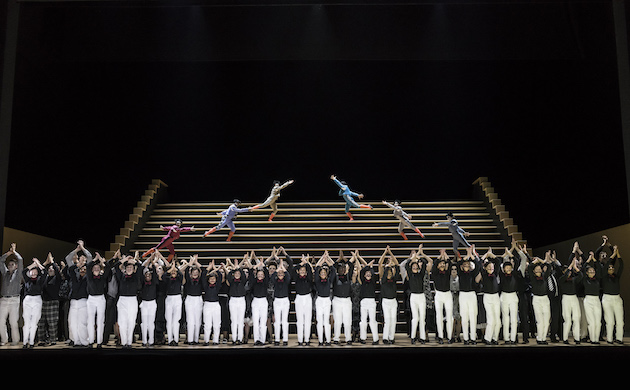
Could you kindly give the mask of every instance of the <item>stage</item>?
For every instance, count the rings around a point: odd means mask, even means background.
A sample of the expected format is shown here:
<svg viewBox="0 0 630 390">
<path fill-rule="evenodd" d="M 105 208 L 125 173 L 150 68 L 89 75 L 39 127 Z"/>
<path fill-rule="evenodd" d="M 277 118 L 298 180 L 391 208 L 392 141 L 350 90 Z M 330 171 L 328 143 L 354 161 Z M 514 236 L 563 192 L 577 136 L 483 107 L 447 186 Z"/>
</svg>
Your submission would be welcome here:
<svg viewBox="0 0 630 390">
<path fill-rule="evenodd" d="M 471 365 L 488 364 L 506 364 L 513 370 L 516 363 L 542 365 L 552 363 L 554 368 L 582 366 L 588 360 L 594 362 L 623 363 L 630 355 L 630 338 L 625 336 L 623 345 L 602 342 L 596 345 L 585 342 L 577 345 L 572 341 L 567 345 L 561 342 L 538 345 L 534 339 L 525 344 L 505 345 L 500 340 L 498 345 L 487 345 L 478 341 L 476 345 L 465 345 L 461 342 L 439 344 L 434 334 L 430 334 L 426 344 L 412 343 L 407 335 L 397 333 L 394 344 L 385 345 L 381 342 L 373 346 L 370 335 L 366 344 L 355 343 L 348 345 L 342 341 L 339 345 L 319 346 L 316 338 L 311 340 L 310 346 L 297 346 L 296 334 L 290 334 L 287 346 L 268 343 L 263 346 L 254 346 L 252 341 L 246 344 L 234 345 L 230 342 L 217 345 L 186 345 L 180 340 L 179 346 L 163 346 L 144 347 L 137 340 L 130 350 L 118 347 L 112 342 L 101 349 L 69 346 L 65 343 L 59 343 L 53 346 L 36 346 L 31 349 L 23 349 L 22 345 L 0 347 L 0 361 L 43 363 L 51 367 L 68 367 L 73 364 L 93 364 L 97 367 L 113 362 L 117 365 L 129 362 L 142 366 L 167 362 L 174 363 L 179 367 L 183 363 L 190 367 L 233 368 L 244 362 L 263 369 L 273 369 L 274 365 L 281 364 L 283 369 L 299 369 L 300 364 L 322 362 L 340 367 L 345 373 L 352 368 L 364 369 L 373 364 L 379 365 L 390 364 L 396 370 L 418 364 L 426 368 L 444 363 Z M 532 367 L 524 366 L 527 371 Z"/>
</svg>

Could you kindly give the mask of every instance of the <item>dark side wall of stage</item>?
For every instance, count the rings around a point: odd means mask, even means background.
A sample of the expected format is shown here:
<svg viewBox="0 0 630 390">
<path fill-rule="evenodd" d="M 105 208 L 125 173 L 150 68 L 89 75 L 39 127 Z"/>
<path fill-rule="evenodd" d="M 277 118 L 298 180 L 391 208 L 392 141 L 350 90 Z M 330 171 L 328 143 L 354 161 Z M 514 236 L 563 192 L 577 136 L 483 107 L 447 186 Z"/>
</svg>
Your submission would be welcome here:
<svg viewBox="0 0 630 390">
<path fill-rule="evenodd" d="M 328 178 L 334 172 L 372 200 L 390 199 L 417 200 L 469 198 L 473 179 L 487 175 L 520 228 L 535 247 L 629 222 L 620 122 L 615 45 L 609 1 L 441 3 L 418 5 L 341 5 L 206 7 L 197 5 L 159 6 L 113 2 L 21 3 L 7 204 L 7 226 L 72 242 L 81 236 L 99 248 L 107 246 L 152 178 L 167 182 L 172 200 L 230 200 L 236 197 L 253 202 L 265 199 L 272 181 L 294 178 L 296 183 L 282 195 L 284 200 L 337 200 L 337 191 Z"/>
</svg>

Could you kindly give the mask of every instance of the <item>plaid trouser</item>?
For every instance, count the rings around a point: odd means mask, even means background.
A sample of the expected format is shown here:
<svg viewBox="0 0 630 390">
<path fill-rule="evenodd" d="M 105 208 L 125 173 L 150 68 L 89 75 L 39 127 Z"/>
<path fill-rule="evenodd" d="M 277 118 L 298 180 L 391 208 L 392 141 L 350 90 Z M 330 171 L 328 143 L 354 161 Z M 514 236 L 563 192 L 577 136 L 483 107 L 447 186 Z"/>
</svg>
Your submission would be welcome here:
<svg viewBox="0 0 630 390">
<path fill-rule="evenodd" d="M 59 305 L 59 300 L 51 300 L 49 301 L 43 301 L 42 310 L 42 314 L 38 325 L 38 329 L 37 333 L 39 342 L 57 342 L 58 338 Z"/>
</svg>

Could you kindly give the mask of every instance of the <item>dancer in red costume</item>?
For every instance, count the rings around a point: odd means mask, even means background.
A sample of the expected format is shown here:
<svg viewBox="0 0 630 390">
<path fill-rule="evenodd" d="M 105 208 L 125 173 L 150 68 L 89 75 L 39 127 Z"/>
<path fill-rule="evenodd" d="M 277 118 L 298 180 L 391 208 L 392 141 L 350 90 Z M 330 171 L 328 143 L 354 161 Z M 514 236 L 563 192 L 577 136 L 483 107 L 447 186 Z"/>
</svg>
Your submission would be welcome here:
<svg viewBox="0 0 630 390">
<path fill-rule="evenodd" d="M 173 243 L 176 240 L 180 237 L 181 232 L 195 231 L 194 226 L 188 227 L 182 227 L 182 219 L 176 219 L 174 225 L 168 226 L 160 226 L 161 230 L 169 232 L 164 236 L 159 244 L 145 252 L 141 257 L 145 258 L 155 251 L 164 248 L 168 249 L 169 253 L 167 260 L 170 265 L 172 260 L 175 255 L 175 251 Z"/>
</svg>

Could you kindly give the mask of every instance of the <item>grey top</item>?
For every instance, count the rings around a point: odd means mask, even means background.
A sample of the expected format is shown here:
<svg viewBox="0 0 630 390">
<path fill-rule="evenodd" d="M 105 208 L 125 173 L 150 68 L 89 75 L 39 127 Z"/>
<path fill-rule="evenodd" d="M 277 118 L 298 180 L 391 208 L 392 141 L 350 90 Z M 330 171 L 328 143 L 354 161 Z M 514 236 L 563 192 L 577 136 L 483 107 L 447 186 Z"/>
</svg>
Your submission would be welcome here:
<svg viewBox="0 0 630 390">
<path fill-rule="evenodd" d="M 457 220 L 453 218 L 451 221 L 438 222 L 437 225 L 440 226 L 447 226 L 449 231 L 450 231 L 453 236 L 461 235 L 462 237 L 465 233 L 465 231 L 458 226 L 458 224 Z"/>
<path fill-rule="evenodd" d="M 394 210 L 393 213 L 394 217 L 398 219 L 404 219 L 409 220 L 409 215 L 403 210 L 401 206 L 392 204 L 387 202 L 384 202 L 385 205 Z"/>
<path fill-rule="evenodd" d="M 8 252 L 0 257 L 0 265 L 1 283 L 0 294 L 3 297 L 19 296 L 23 279 L 22 273 L 24 268 L 23 259 L 19 253 L 13 251 L 13 253 L 17 259 L 17 269 L 10 273 L 6 265 L 6 261 L 9 256 Z"/>
</svg>

